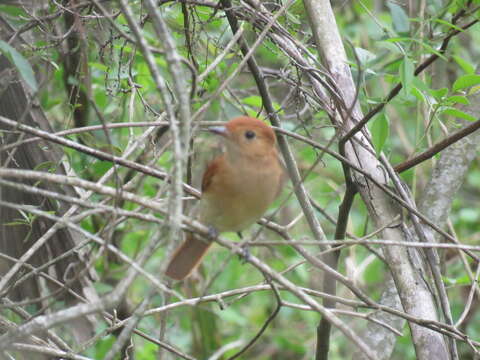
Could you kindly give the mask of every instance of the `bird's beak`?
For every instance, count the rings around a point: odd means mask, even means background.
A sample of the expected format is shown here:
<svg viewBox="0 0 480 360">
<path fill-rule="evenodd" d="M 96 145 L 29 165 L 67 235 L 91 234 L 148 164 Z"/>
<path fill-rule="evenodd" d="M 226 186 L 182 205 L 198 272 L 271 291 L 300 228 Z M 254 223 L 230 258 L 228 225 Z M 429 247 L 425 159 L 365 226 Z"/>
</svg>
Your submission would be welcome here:
<svg viewBox="0 0 480 360">
<path fill-rule="evenodd" d="M 208 128 L 208 131 L 217 135 L 224 136 L 222 137 L 227 137 L 229 136 L 229 132 L 227 128 L 224 126 L 214 126 Z"/>
</svg>

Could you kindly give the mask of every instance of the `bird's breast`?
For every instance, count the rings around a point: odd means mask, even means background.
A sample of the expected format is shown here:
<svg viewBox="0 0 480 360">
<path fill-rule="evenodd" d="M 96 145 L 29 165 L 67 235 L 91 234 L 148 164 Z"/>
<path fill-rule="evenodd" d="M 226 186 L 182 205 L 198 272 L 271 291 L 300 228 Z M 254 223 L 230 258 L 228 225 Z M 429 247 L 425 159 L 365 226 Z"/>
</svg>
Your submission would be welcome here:
<svg viewBox="0 0 480 360">
<path fill-rule="evenodd" d="M 276 197 L 282 174 L 281 169 L 277 164 L 268 164 L 264 166 L 258 166 L 255 164 L 241 164 L 235 167 L 226 166 L 217 174 L 212 179 L 212 183 L 202 196 L 200 209 L 201 213 L 201 220 L 207 224 L 215 227 L 219 232 L 232 231 L 240 231 L 246 228 L 258 220 L 265 212 Z"/>
</svg>

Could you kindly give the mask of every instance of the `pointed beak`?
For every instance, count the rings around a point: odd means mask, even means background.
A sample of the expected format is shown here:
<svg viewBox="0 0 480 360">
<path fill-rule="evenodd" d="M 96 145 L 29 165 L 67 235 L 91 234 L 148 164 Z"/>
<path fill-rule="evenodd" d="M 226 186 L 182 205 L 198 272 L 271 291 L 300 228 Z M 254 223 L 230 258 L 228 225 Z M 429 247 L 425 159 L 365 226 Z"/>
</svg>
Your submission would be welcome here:
<svg viewBox="0 0 480 360">
<path fill-rule="evenodd" d="M 223 136 L 224 137 L 228 137 L 229 133 L 228 129 L 224 126 L 214 126 L 208 128 L 208 131 L 217 135 Z"/>
</svg>

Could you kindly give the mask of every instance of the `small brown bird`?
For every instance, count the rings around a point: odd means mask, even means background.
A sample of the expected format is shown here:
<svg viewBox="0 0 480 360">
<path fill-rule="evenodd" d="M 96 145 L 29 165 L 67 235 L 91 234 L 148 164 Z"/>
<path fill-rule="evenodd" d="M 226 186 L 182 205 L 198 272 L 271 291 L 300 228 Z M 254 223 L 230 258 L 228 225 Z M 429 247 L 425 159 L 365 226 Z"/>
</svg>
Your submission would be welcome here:
<svg viewBox="0 0 480 360">
<path fill-rule="evenodd" d="M 225 138 L 226 148 L 224 153 L 209 163 L 203 176 L 202 183 L 202 194 L 199 206 L 199 220 L 219 232 L 240 232 L 258 220 L 265 212 L 281 191 L 285 176 L 284 168 L 279 158 L 276 146 L 276 139 L 273 129 L 260 120 L 249 117 L 244 116 L 231 119 L 225 126 L 211 127 L 210 131 Z M 175 251 L 166 270 L 166 275 L 177 280 L 181 280 L 188 276 L 200 262 L 212 243 L 197 238 L 192 234 L 188 232 L 186 239 Z"/>
</svg>

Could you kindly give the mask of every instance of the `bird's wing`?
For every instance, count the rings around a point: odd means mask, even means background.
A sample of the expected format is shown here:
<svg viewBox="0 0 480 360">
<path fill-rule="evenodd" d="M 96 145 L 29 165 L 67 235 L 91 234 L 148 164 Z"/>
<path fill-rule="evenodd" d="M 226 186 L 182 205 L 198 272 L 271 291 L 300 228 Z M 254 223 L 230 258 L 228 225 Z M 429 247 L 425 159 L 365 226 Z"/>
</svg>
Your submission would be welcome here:
<svg viewBox="0 0 480 360">
<path fill-rule="evenodd" d="M 214 180 L 215 176 L 218 172 L 218 168 L 222 165 L 220 164 L 224 161 L 224 157 L 225 156 L 221 155 L 209 163 L 203 175 L 202 181 L 202 185 L 201 187 L 202 193 L 208 190 Z"/>
</svg>

